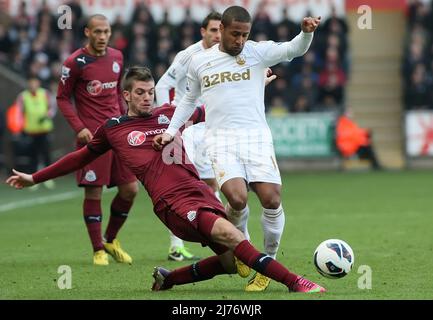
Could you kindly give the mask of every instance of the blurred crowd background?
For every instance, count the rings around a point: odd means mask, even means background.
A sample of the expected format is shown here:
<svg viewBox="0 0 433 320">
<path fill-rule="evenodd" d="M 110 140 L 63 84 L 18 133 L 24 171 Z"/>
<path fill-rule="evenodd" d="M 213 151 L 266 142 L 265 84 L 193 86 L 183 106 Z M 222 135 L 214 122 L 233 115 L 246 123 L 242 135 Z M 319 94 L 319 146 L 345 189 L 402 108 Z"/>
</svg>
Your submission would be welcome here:
<svg viewBox="0 0 433 320">
<path fill-rule="evenodd" d="M 291 63 L 277 65 L 272 71 L 279 77 L 266 89 L 266 111 L 275 114 L 285 114 L 290 112 L 333 111 L 341 109 L 345 99 L 345 86 L 349 72 L 348 43 L 347 37 L 348 27 L 344 18 L 338 17 L 334 11 L 331 17 L 325 20 L 316 34 L 313 46 L 302 59 L 296 59 Z M 0 22 L 0 62 L 15 72 L 26 77 L 34 75 L 41 79 L 43 86 L 54 93 L 60 76 L 61 64 L 73 51 L 84 45 L 85 39 L 83 30 L 87 19 L 79 0 L 75 0 L 66 3 L 71 7 L 73 15 L 73 25 L 71 30 L 60 30 L 57 26 L 57 18 L 45 2 L 36 13 L 30 13 L 25 2 L 21 2 L 16 16 L 11 17 L 3 11 Z M 125 65 L 145 65 L 150 67 L 157 81 L 169 66 L 177 52 L 200 40 L 200 21 L 193 20 L 187 7 L 184 21 L 178 25 L 170 24 L 167 11 L 162 21 L 156 22 L 149 9 L 144 5 L 138 3 L 129 21 L 124 21 L 119 14 L 112 24 L 111 46 L 122 51 L 125 58 Z M 277 23 L 272 21 L 264 5 L 260 5 L 255 14 L 250 39 L 257 41 L 265 40 L 284 41 L 290 40 L 300 32 L 300 24 L 289 19 L 286 7 L 283 13 L 283 19 Z"/>
<path fill-rule="evenodd" d="M 433 12 L 431 8 L 431 4 L 423 1 L 410 1 L 408 11 L 408 21 L 404 52 L 404 59 L 402 69 L 404 83 L 403 87 L 404 95 L 404 102 L 407 110 L 433 109 L 433 16 Z"/>
</svg>

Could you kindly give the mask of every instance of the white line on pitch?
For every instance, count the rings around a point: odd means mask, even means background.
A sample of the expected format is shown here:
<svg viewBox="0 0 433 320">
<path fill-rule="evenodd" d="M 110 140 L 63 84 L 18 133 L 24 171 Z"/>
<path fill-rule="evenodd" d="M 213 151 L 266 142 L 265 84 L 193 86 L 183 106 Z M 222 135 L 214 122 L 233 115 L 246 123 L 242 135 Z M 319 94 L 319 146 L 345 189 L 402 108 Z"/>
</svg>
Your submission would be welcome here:
<svg viewBox="0 0 433 320">
<path fill-rule="evenodd" d="M 75 198 L 83 194 L 83 190 L 76 190 L 78 191 L 73 191 L 57 194 L 30 199 L 26 199 L 0 205 L 0 212 L 4 212 L 20 208 L 24 208 L 36 205 L 51 203 L 58 202 Z"/>
</svg>

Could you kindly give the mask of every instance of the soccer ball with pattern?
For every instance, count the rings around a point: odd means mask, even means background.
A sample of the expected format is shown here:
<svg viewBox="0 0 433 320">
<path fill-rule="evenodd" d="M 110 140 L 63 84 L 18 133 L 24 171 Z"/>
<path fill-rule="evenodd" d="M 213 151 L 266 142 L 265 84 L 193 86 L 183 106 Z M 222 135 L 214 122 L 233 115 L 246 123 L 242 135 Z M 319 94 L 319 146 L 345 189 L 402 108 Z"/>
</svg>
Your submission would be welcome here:
<svg viewBox="0 0 433 320">
<path fill-rule="evenodd" d="M 351 270 L 353 266 L 354 262 L 354 254 L 352 249 L 345 241 L 337 239 L 328 239 L 319 244 L 317 248 L 314 253 L 314 263 L 317 270 L 320 274 L 328 278 L 339 278 L 343 277 L 348 274 Z"/>
</svg>

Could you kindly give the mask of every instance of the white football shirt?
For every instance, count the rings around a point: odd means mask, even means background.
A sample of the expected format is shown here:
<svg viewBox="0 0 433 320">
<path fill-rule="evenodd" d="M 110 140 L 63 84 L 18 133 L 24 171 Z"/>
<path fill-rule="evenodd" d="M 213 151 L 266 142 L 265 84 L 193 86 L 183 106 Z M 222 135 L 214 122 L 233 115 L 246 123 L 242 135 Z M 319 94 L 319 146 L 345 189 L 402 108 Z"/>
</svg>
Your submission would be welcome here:
<svg viewBox="0 0 433 320">
<path fill-rule="evenodd" d="M 208 130 L 214 131 L 224 129 L 268 129 L 265 116 L 264 97 L 264 69 L 284 61 L 290 61 L 295 57 L 303 55 L 308 49 L 312 41 L 313 33 L 306 33 L 302 32 L 290 42 L 277 43 L 273 41 L 265 41 L 259 42 L 247 41 L 241 53 L 237 56 L 232 56 L 220 50 L 218 44 L 209 49 L 193 54 L 188 70 L 188 81 L 186 94 L 177 108 L 166 133 L 174 136 L 177 131 L 193 113 L 195 99 L 201 96 L 206 108 L 206 126 Z"/>
<path fill-rule="evenodd" d="M 155 91 L 157 106 L 160 106 L 166 103 L 169 103 L 169 90 L 175 87 L 175 93 L 173 103 L 176 107 L 178 105 L 185 94 L 187 85 L 187 74 L 188 68 L 192 57 L 195 53 L 206 50 L 203 46 L 203 40 L 201 40 L 178 52 L 173 60 L 173 62 L 164 74 L 159 80 L 155 87 Z M 200 101 L 195 105 L 201 104 Z"/>
</svg>

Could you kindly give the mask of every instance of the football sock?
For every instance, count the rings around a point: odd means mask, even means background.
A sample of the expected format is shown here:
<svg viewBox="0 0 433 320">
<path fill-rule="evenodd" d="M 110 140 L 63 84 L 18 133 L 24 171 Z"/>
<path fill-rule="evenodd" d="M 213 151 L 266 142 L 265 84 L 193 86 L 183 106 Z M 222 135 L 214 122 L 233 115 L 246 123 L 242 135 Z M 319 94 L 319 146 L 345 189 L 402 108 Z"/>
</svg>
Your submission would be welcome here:
<svg viewBox="0 0 433 320">
<path fill-rule="evenodd" d="M 110 210 L 111 212 L 109 222 L 105 234 L 105 238 L 108 243 L 111 243 L 116 237 L 121 227 L 122 227 L 128 216 L 128 214 L 133 203 L 133 202 L 122 199 L 118 193 L 112 201 Z"/>
<path fill-rule="evenodd" d="M 243 209 L 239 211 L 235 210 L 231 207 L 229 203 L 227 203 L 226 207 L 226 211 L 228 218 L 229 221 L 239 230 L 244 234 L 247 240 L 250 240 L 250 236 L 248 230 L 248 225 L 247 225 L 249 213 L 249 209 L 248 205 Z"/>
<path fill-rule="evenodd" d="M 170 241 L 170 249 L 178 248 L 179 247 L 183 247 L 184 245 L 183 240 L 174 235 L 169 229 Z"/>
<path fill-rule="evenodd" d="M 289 288 L 291 288 L 297 278 L 297 275 L 292 273 L 286 268 L 278 262 L 269 256 L 258 251 L 251 245 L 249 241 L 245 240 L 236 246 L 234 251 L 234 255 L 244 263 L 253 269 L 261 274 L 266 276 L 274 280 L 284 284 Z"/>
<path fill-rule="evenodd" d="M 281 204 L 277 209 L 269 209 L 263 208 L 263 213 L 261 219 L 262 226 L 264 235 L 264 252 L 268 255 L 275 259 L 276 257 L 284 227 L 285 223 L 285 216 L 284 211 Z"/>
<path fill-rule="evenodd" d="M 95 252 L 104 248 L 103 246 L 101 230 L 102 217 L 101 200 L 84 199 L 83 206 L 83 214 L 86 225 L 93 249 Z"/>
<path fill-rule="evenodd" d="M 179 268 L 171 271 L 164 281 L 164 288 L 168 289 L 175 285 L 179 285 L 188 283 L 197 282 L 210 279 L 217 275 L 223 274 L 227 274 L 227 273 L 221 264 L 218 256 L 212 256 L 207 258 L 188 266 Z"/>
</svg>

